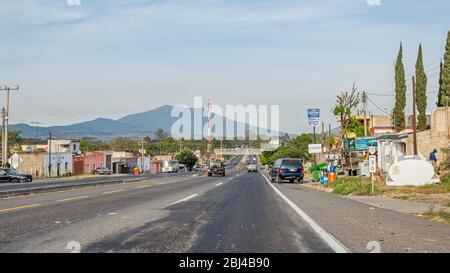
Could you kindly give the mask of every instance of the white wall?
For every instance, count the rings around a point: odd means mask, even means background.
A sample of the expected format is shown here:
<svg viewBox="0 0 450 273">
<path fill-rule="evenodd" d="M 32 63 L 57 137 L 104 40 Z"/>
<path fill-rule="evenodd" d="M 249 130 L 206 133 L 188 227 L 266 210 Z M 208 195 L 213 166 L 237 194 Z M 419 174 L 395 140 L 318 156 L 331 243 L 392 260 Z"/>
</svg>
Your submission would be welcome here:
<svg viewBox="0 0 450 273">
<path fill-rule="evenodd" d="M 73 169 L 73 158 L 72 153 L 52 153 L 51 161 L 52 167 L 51 173 L 50 177 L 57 177 L 58 175 L 58 163 L 59 165 L 59 175 L 62 176 L 68 173 L 72 173 Z M 49 155 L 47 152 L 44 156 L 44 168 L 46 172 L 46 176 L 49 176 Z"/>
</svg>

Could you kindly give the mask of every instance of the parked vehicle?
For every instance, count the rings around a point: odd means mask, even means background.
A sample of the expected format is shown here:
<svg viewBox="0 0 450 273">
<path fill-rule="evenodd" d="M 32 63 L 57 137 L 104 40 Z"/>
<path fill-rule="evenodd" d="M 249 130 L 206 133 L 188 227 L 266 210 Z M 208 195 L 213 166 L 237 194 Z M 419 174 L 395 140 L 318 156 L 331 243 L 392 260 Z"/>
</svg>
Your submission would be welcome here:
<svg viewBox="0 0 450 273">
<path fill-rule="evenodd" d="M 196 165 L 193 167 L 193 171 L 203 171 L 203 166 L 199 165 Z"/>
<path fill-rule="evenodd" d="M 161 162 L 161 172 L 164 173 L 178 173 L 179 169 L 179 165 L 180 165 L 179 161 L 175 160 L 165 160 Z"/>
<path fill-rule="evenodd" d="M 283 158 L 277 160 L 271 168 L 269 175 L 272 182 L 282 183 L 283 180 L 287 180 L 292 183 L 296 180 L 299 182 L 303 182 L 304 174 L 304 169 L 303 164 L 301 159 L 289 158 Z"/>
<path fill-rule="evenodd" d="M 247 166 L 248 172 L 248 173 L 253 172 L 257 173 L 258 172 L 258 168 L 256 164 L 250 164 Z"/>
<path fill-rule="evenodd" d="M 104 175 L 111 175 L 111 173 L 112 173 L 110 169 L 106 167 L 100 167 L 96 169 L 93 172 L 93 174 Z"/>
<path fill-rule="evenodd" d="M 8 168 L 4 168 L 0 169 L 0 183 L 13 183 L 32 182 L 33 180 L 32 175 L 26 174 L 21 174 L 17 173 L 14 169 Z"/>
<path fill-rule="evenodd" d="M 222 161 L 214 160 L 212 161 L 210 161 L 208 165 L 208 176 L 211 176 L 215 174 L 218 175 L 225 176 L 225 167 L 223 162 Z"/>
</svg>

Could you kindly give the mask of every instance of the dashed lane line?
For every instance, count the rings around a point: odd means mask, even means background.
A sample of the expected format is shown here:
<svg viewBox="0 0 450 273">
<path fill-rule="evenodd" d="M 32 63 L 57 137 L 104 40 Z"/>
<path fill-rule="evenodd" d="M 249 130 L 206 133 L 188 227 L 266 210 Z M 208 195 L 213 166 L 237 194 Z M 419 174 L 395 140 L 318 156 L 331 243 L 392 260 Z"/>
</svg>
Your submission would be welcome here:
<svg viewBox="0 0 450 273">
<path fill-rule="evenodd" d="M 170 206 L 184 202 L 189 200 L 197 196 L 199 194 L 193 194 L 187 197 L 177 201 L 169 205 Z"/>
</svg>

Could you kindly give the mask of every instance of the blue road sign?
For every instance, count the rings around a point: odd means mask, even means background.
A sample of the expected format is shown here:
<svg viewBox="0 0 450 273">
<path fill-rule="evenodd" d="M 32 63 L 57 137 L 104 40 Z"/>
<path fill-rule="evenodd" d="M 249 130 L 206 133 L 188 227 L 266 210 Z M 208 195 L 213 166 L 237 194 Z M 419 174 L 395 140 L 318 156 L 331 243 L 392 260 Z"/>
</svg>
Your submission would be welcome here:
<svg viewBox="0 0 450 273">
<path fill-rule="evenodd" d="M 320 122 L 320 109 L 318 108 L 312 108 L 308 109 L 308 121 L 310 126 L 318 126 Z"/>
</svg>

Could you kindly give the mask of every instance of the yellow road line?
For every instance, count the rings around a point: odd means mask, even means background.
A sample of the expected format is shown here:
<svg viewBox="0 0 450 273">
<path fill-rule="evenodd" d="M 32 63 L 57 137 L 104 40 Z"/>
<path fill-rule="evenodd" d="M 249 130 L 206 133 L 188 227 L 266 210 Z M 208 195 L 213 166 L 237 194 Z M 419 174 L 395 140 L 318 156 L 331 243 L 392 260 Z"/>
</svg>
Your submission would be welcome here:
<svg viewBox="0 0 450 273">
<path fill-rule="evenodd" d="M 34 207 L 41 206 L 41 204 L 33 204 L 31 205 L 27 205 L 16 207 L 4 209 L 1 209 L 0 212 L 5 212 L 18 210 L 23 209 L 30 208 Z"/>
<path fill-rule="evenodd" d="M 124 191 L 123 189 L 118 189 L 120 190 L 117 190 L 106 192 L 101 193 L 105 195 L 107 194 L 111 194 Z"/>
<path fill-rule="evenodd" d="M 63 199 L 55 201 L 58 202 L 64 202 L 69 201 L 82 199 L 90 197 L 86 195 L 83 196 L 80 196 Z"/>
</svg>

